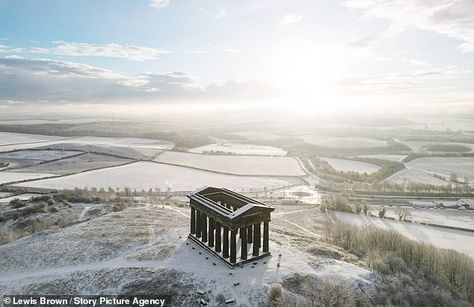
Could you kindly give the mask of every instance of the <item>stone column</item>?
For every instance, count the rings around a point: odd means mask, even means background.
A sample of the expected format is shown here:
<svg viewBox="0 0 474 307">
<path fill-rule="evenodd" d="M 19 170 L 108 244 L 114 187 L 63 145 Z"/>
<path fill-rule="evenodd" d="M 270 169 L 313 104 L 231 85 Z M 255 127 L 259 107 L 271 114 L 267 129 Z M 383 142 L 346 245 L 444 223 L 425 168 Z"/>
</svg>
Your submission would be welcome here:
<svg viewBox="0 0 474 307">
<path fill-rule="evenodd" d="M 197 238 L 201 238 L 202 230 L 201 213 L 198 208 L 196 211 L 196 236 Z"/>
<path fill-rule="evenodd" d="M 240 228 L 241 240 L 241 260 L 247 260 L 247 228 L 243 227 L 244 228 Z"/>
<path fill-rule="evenodd" d="M 191 207 L 191 211 L 190 226 L 190 233 L 192 234 L 196 234 L 196 230 L 195 225 L 196 225 L 195 221 L 196 217 L 195 215 L 196 211 L 194 207 Z"/>
<path fill-rule="evenodd" d="M 221 236 L 221 228 L 220 223 L 216 222 L 215 223 L 215 249 L 218 253 L 222 251 Z"/>
<path fill-rule="evenodd" d="M 260 229 L 260 223 L 256 223 L 258 224 L 254 224 L 253 243 L 253 256 L 259 256 L 259 245 L 260 233 L 259 235 Z"/>
<path fill-rule="evenodd" d="M 232 263 L 236 263 L 236 242 L 237 230 L 231 230 L 231 236 L 230 253 L 230 262 Z"/>
<path fill-rule="evenodd" d="M 256 241 L 259 249 L 260 247 L 261 249 L 262 245 L 261 240 L 262 242 L 261 235 L 261 223 L 257 223 L 258 226 L 256 227 L 257 237 L 257 241 Z M 255 244 L 255 241 L 254 242 Z"/>
<path fill-rule="evenodd" d="M 201 237 L 202 242 L 206 242 L 208 241 L 207 224 L 207 215 L 203 213 L 201 213 L 202 225 L 202 239 Z"/>
<path fill-rule="evenodd" d="M 208 246 L 210 247 L 214 247 L 214 221 L 210 216 L 209 219 L 209 239 Z"/>
<path fill-rule="evenodd" d="M 265 253 L 269 252 L 269 222 L 264 222 L 263 240 L 263 253 Z"/>
<path fill-rule="evenodd" d="M 253 241 L 253 226 L 251 226 L 247 228 L 247 234 L 248 240 L 247 238 L 248 243 L 252 243 Z"/>
<path fill-rule="evenodd" d="M 224 258 L 228 258 L 229 256 L 229 231 L 227 227 L 225 225 L 223 228 L 223 256 Z"/>
</svg>

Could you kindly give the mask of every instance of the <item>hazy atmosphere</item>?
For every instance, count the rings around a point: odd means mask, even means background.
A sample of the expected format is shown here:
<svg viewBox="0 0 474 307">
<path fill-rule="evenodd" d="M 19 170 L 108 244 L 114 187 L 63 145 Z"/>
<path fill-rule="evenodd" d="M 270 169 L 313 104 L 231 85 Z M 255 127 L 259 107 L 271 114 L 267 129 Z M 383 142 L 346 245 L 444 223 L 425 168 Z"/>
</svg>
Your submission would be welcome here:
<svg viewBox="0 0 474 307">
<path fill-rule="evenodd" d="M 355 307 L 376 306 L 474 306 L 474 2 L 470 0 L 254 0 L 0 0 L 0 306 L 252 306 L 264 307 L 309 306 Z"/>
</svg>

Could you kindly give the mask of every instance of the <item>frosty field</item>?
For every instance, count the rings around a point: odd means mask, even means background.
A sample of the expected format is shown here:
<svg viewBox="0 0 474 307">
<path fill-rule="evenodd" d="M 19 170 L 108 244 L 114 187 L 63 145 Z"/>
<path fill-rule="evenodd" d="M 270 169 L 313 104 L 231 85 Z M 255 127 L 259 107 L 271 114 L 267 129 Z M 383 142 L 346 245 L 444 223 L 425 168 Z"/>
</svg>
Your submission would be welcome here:
<svg viewBox="0 0 474 307">
<path fill-rule="evenodd" d="M 0 132 L 0 151 L 9 151 L 13 150 L 35 148 L 58 144 L 80 144 L 104 146 L 113 146 L 120 147 L 141 148 L 164 149 L 172 149 L 175 145 L 171 142 L 158 140 L 139 138 L 123 138 L 101 137 L 86 136 L 82 137 L 68 137 L 50 136 L 29 134 L 13 133 Z"/>
<path fill-rule="evenodd" d="M 298 137 L 310 144 L 326 147 L 333 148 L 360 148 L 383 147 L 388 144 L 384 141 L 380 140 L 371 138 L 361 137 L 342 137 L 330 136 L 308 135 L 305 135 Z"/>
<path fill-rule="evenodd" d="M 442 248 L 452 249 L 468 255 L 474 258 L 474 232 L 446 229 L 435 227 L 413 224 L 383 219 L 348 213 L 336 212 L 335 216 L 339 219 L 345 222 L 361 226 L 374 226 L 395 231 L 413 240 L 430 244 Z"/>
<path fill-rule="evenodd" d="M 458 176 L 459 180 L 463 180 L 464 176 L 468 178 L 470 182 L 474 182 L 474 157 L 429 157 L 425 158 L 421 158 L 410 161 L 407 165 L 411 168 L 420 170 L 431 173 L 436 173 L 445 177 L 449 178 L 450 174 L 453 172 Z"/>
<path fill-rule="evenodd" d="M 190 167 L 225 173 L 243 175 L 256 175 L 279 176 L 302 176 L 307 174 L 301 168 L 299 164 L 294 158 L 288 157 L 249 156 L 231 156 L 219 155 L 197 154 L 178 152 L 173 152 L 169 151 L 163 153 L 156 158 L 156 161 Z"/>
<path fill-rule="evenodd" d="M 240 132 L 235 132 L 232 134 L 237 135 L 243 137 L 249 140 L 259 141 L 263 141 L 274 140 L 282 137 L 281 135 L 275 134 L 271 132 L 257 131 L 238 131 Z"/>
<path fill-rule="evenodd" d="M 44 173 L 18 173 L 14 172 L 0 171 L 0 184 L 2 184 L 31 179 L 35 179 L 47 177 L 54 176 L 54 174 Z"/>
<path fill-rule="evenodd" d="M 8 160 L 12 159 L 16 160 L 20 159 L 46 161 L 50 160 L 63 158 L 81 153 L 80 151 L 74 151 L 52 150 L 19 150 L 21 151 L 8 152 L 0 153 L 0 160 Z"/>
<path fill-rule="evenodd" d="M 428 172 L 414 169 L 404 169 L 394 174 L 385 180 L 388 181 L 397 182 L 395 183 L 412 182 L 423 183 L 435 185 L 444 185 L 448 184 L 448 182 L 433 176 Z"/>
<path fill-rule="evenodd" d="M 15 144 L 30 143 L 52 141 L 62 139 L 65 137 L 55 136 L 51 136 L 32 134 L 13 133 L 7 132 L 0 132 L 0 147 L 3 146 Z"/>
<path fill-rule="evenodd" d="M 246 144 L 237 143 L 229 142 L 224 143 L 216 143 L 202 146 L 190 149 L 189 152 L 194 153 L 219 153 L 241 155 L 253 155 L 276 156 L 286 156 L 286 151 L 276 147 Z"/>
<path fill-rule="evenodd" d="M 86 153 L 84 154 L 64 159 L 35 165 L 15 170 L 15 172 L 49 173 L 60 175 L 75 173 L 99 168 L 116 166 L 133 161 L 131 160 L 106 155 L 90 153 Z"/>
<path fill-rule="evenodd" d="M 416 222 L 420 222 L 446 226 L 464 228 L 474 230 L 474 211 L 470 210 L 446 209 L 437 209 L 415 208 L 406 207 L 398 208 L 389 207 L 385 206 L 386 211 L 386 216 L 398 219 L 400 210 L 407 212 L 407 219 L 412 220 Z M 370 206 L 370 209 L 374 212 L 378 212 L 383 206 Z"/>
<path fill-rule="evenodd" d="M 407 156 L 403 155 L 399 155 L 381 154 L 374 154 L 370 155 L 360 155 L 356 157 L 365 158 L 369 158 L 385 160 L 393 161 L 398 162 L 400 162 Z"/>
<path fill-rule="evenodd" d="M 88 187 L 103 188 L 107 189 L 108 187 L 124 189 L 126 187 L 133 189 L 145 190 L 158 188 L 165 192 L 168 188 L 172 191 L 191 191 L 206 185 L 211 186 L 221 186 L 233 189 L 251 189 L 260 190 L 266 187 L 268 189 L 285 186 L 290 183 L 282 179 L 259 177 L 228 175 L 215 173 L 183 167 L 149 162 L 137 162 L 127 165 L 92 171 L 62 177 L 19 184 L 19 186 L 58 189 L 72 189 L 76 187 L 81 188 Z"/>
<path fill-rule="evenodd" d="M 408 146 L 417 152 L 423 151 L 423 147 L 433 145 L 460 145 L 464 147 L 468 147 L 472 149 L 474 148 L 474 144 L 465 143 L 445 142 L 438 143 L 436 142 L 432 142 L 414 141 L 403 141 L 402 143 Z"/>
<path fill-rule="evenodd" d="M 335 169 L 339 171 L 346 171 L 344 172 L 352 171 L 360 173 L 370 173 L 378 171 L 381 168 L 377 165 L 366 162 L 352 160 L 335 158 L 322 157 L 320 158 L 326 161 Z"/>
</svg>

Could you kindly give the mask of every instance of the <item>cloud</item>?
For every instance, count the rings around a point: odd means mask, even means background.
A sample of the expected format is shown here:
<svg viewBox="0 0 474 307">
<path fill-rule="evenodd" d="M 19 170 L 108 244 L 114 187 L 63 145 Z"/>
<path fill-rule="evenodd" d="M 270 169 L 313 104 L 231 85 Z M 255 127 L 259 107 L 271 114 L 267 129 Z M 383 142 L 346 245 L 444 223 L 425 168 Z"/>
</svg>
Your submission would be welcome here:
<svg viewBox="0 0 474 307">
<path fill-rule="evenodd" d="M 347 7 L 360 9 L 364 10 L 366 15 L 388 20 L 392 23 L 391 29 L 398 33 L 403 28 L 412 27 L 445 35 L 448 37 L 457 39 L 461 41 L 460 47 L 463 52 L 474 52 L 474 1 L 470 0 L 440 0 L 436 1 L 418 0 L 388 0 L 384 1 L 376 0 L 346 0 L 345 3 Z"/>
<path fill-rule="evenodd" d="M 223 101 L 239 99 L 243 97 L 250 98 L 267 96 L 273 95 L 274 91 L 266 83 L 253 81 L 229 81 L 221 84 L 201 85 L 196 78 L 186 72 L 172 72 L 160 74 L 149 73 L 130 76 L 114 71 L 77 63 L 49 60 L 35 60 L 20 58 L 0 58 L 0 101 L 29 102 L 85 102 L 89 103 L 109 101 L 128 102 L 207 101 Z"/>
<path fill-rule="evenodd" d="M 161 10 L 169 6 L 170 2 L 169 0 L 151 0 L 150 2 L 150 6 L 155 9 L 157 10 Z"/>
<path fill-rule="evenodd" d="M 345 47 L 356 48 L 368 48 L 380 40 L 380 36 L 374 34 L 372 35 L 367 35 L 356 37 L 344 43 Z"/>
<path fill-rule="evenodd" d="M 215 15 L 215 19 L 216 18 L 220 19 L 226 17 L 227 15 L 227 11 L 225 10 L 221 10 Z"/>
<path fill-rule="evenodd" d="M 51 44 L 54 46 L 48 47 L 38 47 L 16 48 L 11 47 L 3 50 L 0 47 L 0 51 L 7 52 L 27 53 L 48 54 L 64 56 L 73 56 L 77 57 L 81 56 L 96 57 L 102 57 L 121 58 L 139 61 L 153 60 L 164 54 L 169 53 L 169 51 L 162 49 L 151 48 L 133 45 L 122 45 L 114 43 L 104 44 L 96 44 L 73 42 L 56 41 Z"/>
<path fill-rule="evenodd" d="M 283 17 L 280 21 L 281 24 L 286 24 L 284 25 L 292 24 L 300 22 L 303 18 L 301 15 L 293 14 L 294 13 L 290 13 L 283 16 Z"/>
</svg>

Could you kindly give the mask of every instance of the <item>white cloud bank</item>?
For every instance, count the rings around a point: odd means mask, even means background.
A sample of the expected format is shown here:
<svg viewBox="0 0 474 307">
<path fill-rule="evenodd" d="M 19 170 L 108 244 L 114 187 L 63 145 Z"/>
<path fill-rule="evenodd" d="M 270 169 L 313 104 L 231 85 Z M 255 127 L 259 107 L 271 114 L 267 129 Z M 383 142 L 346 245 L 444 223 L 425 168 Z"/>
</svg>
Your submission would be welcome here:
<svg viewBox="0 0 474 307">
<path fill-rule="evenodd" d="M 251 81 L 246 82 L 236 81 L 230 81 L 220 84 L 213 84 L 206 86 L 201 86 L 194 77 L 184 72 L 174 72 L 159 74 L 144 74 L 129 76 L 113 71 L 77 63 L 48 60 L 35 60 L 20 58 L 0 58 L 0 102 L 68 102 L 124 102 L 211 101 L 233 101 L 245 98 L 267 98 L 272 96 L 276 91 L 267 83 Z"/>
<path fill-rule="evenodd" d="M 361 0 L 345 0 L 345 6 L 352 8 L 364 9 L 366 15 L 388 20 L 392 23 L 391 28 L 399 28 L 413 27 L 421 30 L 425 30 L 445 35 L 448 37 L 457 39 L 462 42 L 460 46 L 461 50 L 465 52 L 474 52 L 474 0 Z"/>
<path fill-rule="evenodd" d="M 115 43 L 103 44 L 97 44 L 74 42 L 55 41 L 51 47 L 38 47 L 16 48 L 4 46 L 0 46 L 0 52 L 32 53 L 43 54 L 49 54 L 63 56 L 71 56 L 78 57 L 82 56 L 95 57 L 101 57 L 122 58 L 137 61 L 155 60 L 162 55 L 171 52 L 163 49 L 151 48 L 133 45 L 123 45 Z"/>
<path fill-rule="evenodd" d="M 169 6 L 170 2 L 169 0 L 151 0 L 150 2 L 150 6 L 155 9 L 157 10 L 161 10 Z"/>
</svg>

